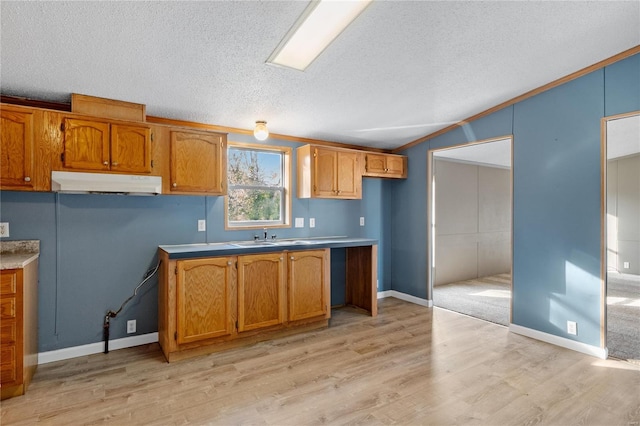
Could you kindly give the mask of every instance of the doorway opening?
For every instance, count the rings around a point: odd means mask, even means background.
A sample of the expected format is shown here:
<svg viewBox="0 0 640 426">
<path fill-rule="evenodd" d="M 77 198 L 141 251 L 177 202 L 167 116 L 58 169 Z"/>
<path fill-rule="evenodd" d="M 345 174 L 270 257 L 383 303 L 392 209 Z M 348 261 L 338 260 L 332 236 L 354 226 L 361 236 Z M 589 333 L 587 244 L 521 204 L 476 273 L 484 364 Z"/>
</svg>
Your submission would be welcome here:
<svg viewBox="0 0 640 426">
<path fill-rule="evenodd" d="M 606 296 L 606 305 L 602 308 L 606 315 L 606 345 L 610 356 L 640 364 L 640 275 L 640 112 L 605 118 L 603 123 L 604 147 L 606 161 L 605 172 L 606 205 L 604 229 L 606 234 L 603 243 L 606 253 L 603 257 L 604 289 Z"/>
<path fill-rule="evenodd" d="M 511 322 L 512 218 L 512 136 L 506 136 L 459 146 L 430 150 L 428 155 L 429 197 L 429 281 L 428 296 L 436 306 L 506 326 Z"/>
</svg>

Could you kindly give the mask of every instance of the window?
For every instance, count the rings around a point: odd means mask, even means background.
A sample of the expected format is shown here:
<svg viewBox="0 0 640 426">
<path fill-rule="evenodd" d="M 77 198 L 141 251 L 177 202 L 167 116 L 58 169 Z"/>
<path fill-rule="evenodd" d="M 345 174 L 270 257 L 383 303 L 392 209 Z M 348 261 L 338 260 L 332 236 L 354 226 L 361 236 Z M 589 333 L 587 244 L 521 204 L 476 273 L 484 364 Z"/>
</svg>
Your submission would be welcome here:
<svg viewBox="0 0 640 426">
<path fill-rule="evenodd" d="M 226 201 L 227 228 L 276 227 L 284 227 L 289 226 L 289 187 L 289 165 L 291 154 L 291 148 L 269 146 L 242 144 L 228 144 L 227 163 L 228 194 Z"/>
</svg>

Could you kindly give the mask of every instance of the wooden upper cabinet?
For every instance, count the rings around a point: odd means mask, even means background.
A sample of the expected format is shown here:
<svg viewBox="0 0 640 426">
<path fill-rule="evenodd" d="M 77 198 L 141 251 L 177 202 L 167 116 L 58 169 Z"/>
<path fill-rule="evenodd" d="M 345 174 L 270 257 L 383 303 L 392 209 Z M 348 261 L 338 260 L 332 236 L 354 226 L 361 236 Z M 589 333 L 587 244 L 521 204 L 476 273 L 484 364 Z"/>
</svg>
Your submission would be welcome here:
<svg viewBox="0 0 640 426">
<path fill-rule="evenodd" d="M 286 308 L 285 303 L 286 295 L 284 269 L 284 253 L 270 253 L 266 254 L 238 256 L 238 331 L 241 332 L 281 324 L 286 321 Z"/>
<path fill-rule="evenodd" d="M 177 340 L 178 344 L 188 343 L 233 334 L 235 330 L 235 294 L 235 258 L 214 258 L 183 260 L 177 262 L 176 296 L 177 300 Z"/>
<path fill-rule="evenodd" d="M 170 139 L 170 188 L 171 192 L 222 195 L 226 194 L 226 178 L 227 174 L 226 157 L 226 135 L 212 132 L 172 131 Z"/>
<path fill-rule="evenodd" d="M 109 171 L 135 173 L 151 173 L 151 144 L 150 129 L 146 126 L 113 124 L 101 121 L 70 118 L 64 118 L 64 145 L 63 168 L 92 171 Z"/>
<path fill-rule="evenodd" d="M 111 124 L 111 141 L 110 146 L 111 170 L 116 171 L 139 173 L 146 173 L 151 172 L 151 144 L 150 129 L 146 127 L 127 125 Z"/>
<path fill-rule="evenodd" d="M 108 123 L 87 120 L 64 118 L 64 149 L 63 166 L 67 168 L 89 170 L 103 170 L 108 171 L 110 166 L 109 127 Z"/>
<path fill-rule="evenodd" d="M 298 178 L 298 198 L 323 198 L 356 199 L 362 198 L 362 175 L 360 165 L 361 153 L 357 151 L 335 148 L 320 147 L 307 145 L 297 149 L 298 168 L 297 172 Z"/>
<path fill-rule="evenodd" d="M 366 153 L 365 158 L 365 169 L 364 176 L 373 177 L 398 178 L 407 178 L 407 156 L 388 154 Z"/>
<path fill-rule="evenodd" d="M 33 190 L 34 152 L 34 119 L 33 113 L 11 109 L 3 106 L 0 112 L 0 188 L 5 189 Z"/>
<path fill-rule="evenodd" d="M 288 320 L 293 321 L 322 316 L 330 318 L 329 300 L 330 282 L 330 271 L 329 248 L 324 250 L 302 251 L 287 252 L 288 260 L 288 293 Z"/>
</svg>

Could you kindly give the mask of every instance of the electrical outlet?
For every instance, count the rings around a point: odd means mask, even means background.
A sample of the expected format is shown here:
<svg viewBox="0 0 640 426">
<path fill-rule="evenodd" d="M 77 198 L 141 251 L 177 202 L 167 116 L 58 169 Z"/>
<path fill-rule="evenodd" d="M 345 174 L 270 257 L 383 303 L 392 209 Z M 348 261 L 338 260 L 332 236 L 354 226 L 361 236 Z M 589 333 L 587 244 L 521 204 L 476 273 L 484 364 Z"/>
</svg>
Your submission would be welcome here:
<svg viewBox="0 0 640 426">
<path fill-rule="evenodd" d="M 364 217 L 360 217 L 359 222 L 360 226 L 365 226 L 365 219 Z"/>
<path fill-rule="evenodd" d="M 202 232 L 206 231 L 206 220 L 198 220 L 198 232 Z"/>
<path fill-rule="evenodd" d="M 127 323 L 127 332 L 128 334 L 135 333 L 136 331 L 136 320 L 128 320 Z"/>
<path fill-rule="evenodd" d="M 577 335 L 577 323 L 574 321 L 567 321 L 567 333 L 571 335 Z"/>
<path fill-rule="evenodd" d="M 1 223 L 0 224 L 0 238 L 5 238 L 10 236 L 9 231 L 9 222 L 3 222 Z"/>
<path fill-rule="evenodd" d="M 309 221 L 309 227 L 311 228 L 315 228 L 315 218 L 310 218 Z"/>
<path fill-rule="evenodd" d="M 295 228 L 304 228 L 304 218 L 295 218 Z"/>
<path fill-rule="evenodd" d="M 623 268 L 625 269 L 629 269 L 630 267 L 630 263 L 628 262 L 623 262 Z M 8 234 L 7 235 L 8 237 Z"/>
</svg>

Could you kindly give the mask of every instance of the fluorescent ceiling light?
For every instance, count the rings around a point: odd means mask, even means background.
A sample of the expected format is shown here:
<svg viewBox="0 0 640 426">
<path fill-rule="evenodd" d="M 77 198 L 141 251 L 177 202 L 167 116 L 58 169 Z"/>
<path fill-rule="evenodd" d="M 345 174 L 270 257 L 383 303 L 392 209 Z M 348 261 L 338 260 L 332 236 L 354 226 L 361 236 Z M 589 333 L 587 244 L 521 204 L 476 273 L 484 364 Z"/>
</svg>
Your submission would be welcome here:
<svg viewBox="0 0 640 426">
<path fill-rule="evenodd" d="M 266 62 L 268 63 L 304 71 L 345 28 L 370 4 L 372 0 L 318 0 L 310 3 Z"/>
</svg>

